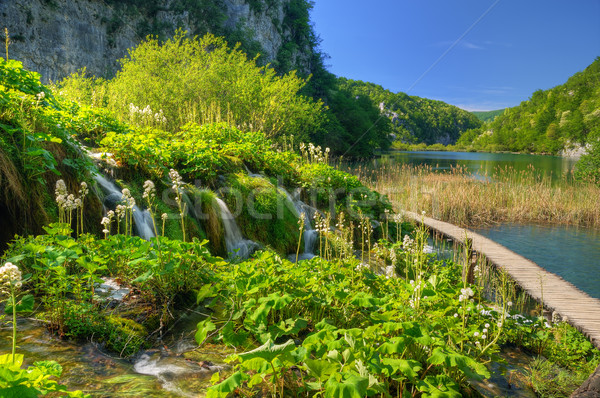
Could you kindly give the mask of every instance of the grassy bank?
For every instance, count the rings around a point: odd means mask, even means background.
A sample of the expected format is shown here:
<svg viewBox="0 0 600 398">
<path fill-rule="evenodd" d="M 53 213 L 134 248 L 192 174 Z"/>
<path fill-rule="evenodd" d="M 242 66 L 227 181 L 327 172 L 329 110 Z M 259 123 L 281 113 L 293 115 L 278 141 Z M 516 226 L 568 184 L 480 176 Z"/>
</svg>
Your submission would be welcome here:
<svg viewBox="0 0 600 398">
<path fill-rule="evenodd" d="M 566 178 L 554 183 L 548 177 L 539 177 L 533 169 L 521 172 L 510 169 L 499 169 L 491 176 L 484 176 L 484 180 L 475 180 L 466 169 L 456 168 L 444 173 L 434 172 L 430 167 L 417 167 L 406 165 L 387 165 L 377 169 L 363 168 L 354 170 L 360 179 L 377 191 L 388 195 L 391 202 L 401 209 L 418 212 L 423 211 L 435 218 L 463 226 L 474 226 L 502 222 L 524 222 L 566 224 L 600 228 L 600 208 L 597 201 L 600 196 L 600 187 L 594 184 L 573 182 Z"/>
</svg>

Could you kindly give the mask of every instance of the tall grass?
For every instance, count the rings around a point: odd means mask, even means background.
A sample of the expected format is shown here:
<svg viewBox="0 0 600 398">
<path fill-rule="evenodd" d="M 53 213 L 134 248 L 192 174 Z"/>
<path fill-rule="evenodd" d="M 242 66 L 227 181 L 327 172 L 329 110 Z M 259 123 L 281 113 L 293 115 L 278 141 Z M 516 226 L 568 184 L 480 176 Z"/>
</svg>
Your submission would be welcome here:
<svg viewBox="0 0 600 398">
<path fill-rule="evenodd" d="M 457 167 L 444 172 L 437 172 L 426 166 L 398 165 L 385 165 L 377 168 L 361 167 L 352 170 L 363 182 L 379 192 L 387 194 L 390 200 L 400 209 L 417 212 L 425 211 L 432 217 L 463 226 L 475 226 L 503 222 L 522 222 L 567 224 L 600 228 L 600 186 L 589 183 L 575 182 L 567 175 L 555 180 L 540 174 L 531 167 L 523 171 L 518 171 L 512 168 L 499 168 L 491 175 L 483 175 L 481 179 L 477 179 L 464 168 Z"/>
</svg>

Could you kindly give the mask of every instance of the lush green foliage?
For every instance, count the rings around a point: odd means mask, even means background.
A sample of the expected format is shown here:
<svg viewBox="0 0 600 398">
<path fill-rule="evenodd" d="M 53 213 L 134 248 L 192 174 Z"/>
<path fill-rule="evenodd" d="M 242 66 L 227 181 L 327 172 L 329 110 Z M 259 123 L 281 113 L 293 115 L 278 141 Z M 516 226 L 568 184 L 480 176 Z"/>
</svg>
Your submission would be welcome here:
<svg viewBox="0 0 600 398">
<path fill-rule="evenodd" d="M 82 154 L 80 145 L 72 136 L 81 131 L 92 132 L 105 121 L 100 114 L 93 115 L 88 112 L 79 112 L 79 107 L 64 103 L 55 97 L 49 89 L 41 84 L 39 74 L 24 70 L 20 62 L 0 60 L 0 190 L 1 194 L 0 209 L 2 219 L 7 222 L 0 232 L 0 246 L 4 246 L 6 240 L 10 239 L 16 233 L 41 233 L 43 225 L 51 220 L 56 211 L 51 199 L 54 188 L 53 183 L 60 176 L 68 182 L 72 192 L 79 181 L 86 180 L 92 163 Z M 88 215 L 94 202 L 90 201 L 86 209 Z M 89 216 L 89 221 L 95 221 L 99 215 Z M 11 224 L 11 219 L 20 220 Z"/>
<path fill-rule="evenodd" d="M 576 166 L 575 175 L 576 178 L 583 181 L 591 181 L 600 184 L 600 140 L 591 144 L 588 152 L 581 157 Z"/>
<path fill-rule="evenodd" d="M 576 144 L 582 145 L 600 138 L 600 57 L 583 71 L 575 74 L 564 84 L 545 91 L 539 90 L 533 93 L 530 99 L 513 108 L 508 108 L 500 115 L 480 128 L 466 132 L 461 137 L 458 143 L 466 147 L 471 147 L 478 150 L 530 152 L 555 154 L 562 150 Z"/>
<path fill-rule="evenodd" d="M 136 126 L 152 126 L 174 131 L 191 122 L 202 123 L 225 120 L 245 131 L 261 131 L 271 138 L 285 134 L 306 137 L 308 132 L 319 127 L 322 107 L 320 103 L 298 94 L 305 82 L 292 72 L 280 77 L 268 66 L 260 67 L 237 48 L 229 49 L 223 39 L 208 35 L 200 39 L 188 39 L 180 30 L 173 38 L 161 43 L 155 38 L 149 38 L 134 49 L 121 62 L 123 66 L 115 78 L 107 82 L 100 80 L 97 88 L 88 99 L 90 103 L 94 95 L 105 94 L 104 100 L 108 108 L 121 120 Z M 74 83 L 68 79 L 60 85 L 70 93 L 83 84 L 77 82 L 85 79 L 76 74 Z"/>
<path fill-rule="evenodd" d="M 477 118 L 483 122 L 490 121 L 494 119 L 497 116 L 503 113 L 505 109 L 498 109 L 500 110 L 486 111 L 472 111 L 472 112 Z"/>
<path fill-rule="evenodd" d="M 261 171 L 273 176 L 280 176 L 288 181 L 297 180 L 297 172 L 293 166 L 299 157 L 289 152 L 277 152 L 272 149 L 272 143 L 261 133 L 251 132 L 245 133 L 224 123 L 200 125 L 189 124 L 180 131 L 174 134 L 152 129 L 142 129 L 123 133 L 109 132 L 100 143 L 107 151 L 112 153 L 121 164 L 130 166 L 151 177 L 160 179 L 166 177 L 170 168 L 179 170 L 183 178 L 190 182 L 199 181 L 205 184 L 214 184 L 218 175 L 246 171 L 245 166 L 256 171 Z"/>
<path fill-rule="evenodd" d="M 390 135 L 392 131 L 391 124 L 388 119 L 380 117 L 379 110 L 370 98 L 364 95 L 356 96 L 337 81 L 327 94 L 327 102 L 329 110 L 326 128 L 327 132 L 316 132 L 311 135 L 312 141 L 323 146 L 332 148 L 335 155 L 349 157 L 371 157 L 376 149 L 387 149 L 391 143 Z"/>
<path fill-rule="evenodd" d="M 51 393 L 54 396 L 65 396 L 77 398 L 90 397 L 79 391 L 73 392 L 67 391 L 67 387 L 58 383 L 54 378 L 59 378 L 62 373 L 62 367 L 54 361 L 39 361 L 22 369 L 24 358 L 23 354 L 17 354 L 15 363 L 12 360 L 10 354 L 0 355 L 0 393 L 4 397 L 35 398 Z"/>
<path fill-rule="evenodd" d="M 392 122 L 392 129 L 397 138 L 407 143 L 419 143 L 423 142 L 429 145 L 436 143 L 451 144 L 455 142 L 462 132 L 479 126 L 481 122 L 471 113 L 440 101 L 431 100 L 408 95 L 404 93 L 393 93 L 376 84 L 340 78 L 340 86 L 355 95 L 369 97 L 374 104 L 385 107 L 382 111 L 388 120 Z"/>
</svg>

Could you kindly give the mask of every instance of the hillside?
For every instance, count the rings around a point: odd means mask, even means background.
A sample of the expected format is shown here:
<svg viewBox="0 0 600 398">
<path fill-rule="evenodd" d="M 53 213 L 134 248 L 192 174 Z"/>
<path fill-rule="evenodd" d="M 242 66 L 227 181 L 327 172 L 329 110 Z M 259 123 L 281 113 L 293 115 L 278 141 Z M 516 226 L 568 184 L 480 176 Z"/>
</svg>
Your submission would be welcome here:
<svg viewBox="0 0 600 398">
<path fill-rule="evenodd" d="M 583 71 L 575 74 L 563 84 L 548 90 L 539 90 L 533 93 L 530 99 L 515 107 L 506 109 L 503 114 L 479 128 L 464 133 L 457 142 L 463 146 L 477 150 L 526 152 L 559 154 L 562 150 L 576 148 L 593 142 L 600 137 L 600 56 Z"/>
<path fill-rule="evenodd" d="M 473 114 L 480 120 L 484 122 L 492 120 L 497 116 L 503 113 L 505 109 L 497 109 L 499 110 L 487 111 L 472 111 Z"/>
<path fill-rule="evenodd" d="M 340 78 L 340 86 L 358 96 L 366 96 L 374 102 L 392 123 L 392 130 L 397 139 L 410 143 L 425 143 L 429 145 L 439 143 L 447 145 L 455 143 L 462 132 L 480 126 L 481 122 L 469 112 L 443 102 L 408 95 L 404 93 L 393 93 L 376 84 Z"/>
</svg>

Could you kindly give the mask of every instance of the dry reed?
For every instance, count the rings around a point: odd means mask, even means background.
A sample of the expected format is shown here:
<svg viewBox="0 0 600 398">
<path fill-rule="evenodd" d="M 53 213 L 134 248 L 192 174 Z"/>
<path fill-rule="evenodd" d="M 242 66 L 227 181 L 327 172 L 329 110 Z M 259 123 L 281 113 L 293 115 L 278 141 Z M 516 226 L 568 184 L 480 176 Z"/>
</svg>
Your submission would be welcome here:
<svg viewBox="0 0 600 398">
<path fill-rule="evenodd" d="M 493 176 L 483 175 L 481 179 L 477 179 L 464 168 L 453 168 L 445 172 L 436 172 L 426 166 L 396 165 L 387 165 L 377 168 L 358 168 L 353 170 L 363 182 L 381 193 L 387 194 L 391 202 L 399 209 L 417 212 L 426 211 L 431 217 L 462 226 L 476 226 L 504 222 L 548 223 L 600 227 L 600 187 L 594 184 L 576 182 L 566 176 L 554 181 L 549 177 L 536 172 L 532 167 L 523 171 L 517 171 L 511 168 L 497 169 Z"/>
</svg>

